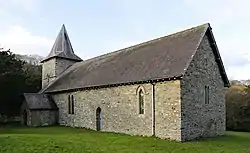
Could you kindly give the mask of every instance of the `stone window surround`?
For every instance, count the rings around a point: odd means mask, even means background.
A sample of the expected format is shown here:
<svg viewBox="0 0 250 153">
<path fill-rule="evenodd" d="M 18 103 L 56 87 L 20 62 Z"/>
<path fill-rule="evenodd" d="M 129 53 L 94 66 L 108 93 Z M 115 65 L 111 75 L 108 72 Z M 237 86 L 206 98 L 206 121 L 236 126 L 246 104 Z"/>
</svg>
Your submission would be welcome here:
<svg viewBox="0 0 250 153">
<path fill-rule="evenodd" d="M 145 111 L 145 97 L 146 93 L 145 88 L 141 85 L 139 85 L 136 90 L 137 100 L 138 98 L 137 110 L 137 114 L 141 116 L 144 116 L 146 112 Z M 143 94 L 142 98 L 144 99 L 142 99 L 144 108 L 143 109 L 143 113 L 140 113 L 140 92 L 141 90 Z"/>
<path fill-rule="evenodd" d="M 210 90 L 209 86 L 206 85 L 205 88 L 205 97 L 204 95 L 205 100 L 205 104 L 209 104 L 209 90 Z"/>
<path fill-rule="evenodd" d="M 75 113 L 74 108 L 75 104 L 74 106 L 75 100 L 73 95 L 68 95 L 68 114 L 74 114 Z"/>
</svg>

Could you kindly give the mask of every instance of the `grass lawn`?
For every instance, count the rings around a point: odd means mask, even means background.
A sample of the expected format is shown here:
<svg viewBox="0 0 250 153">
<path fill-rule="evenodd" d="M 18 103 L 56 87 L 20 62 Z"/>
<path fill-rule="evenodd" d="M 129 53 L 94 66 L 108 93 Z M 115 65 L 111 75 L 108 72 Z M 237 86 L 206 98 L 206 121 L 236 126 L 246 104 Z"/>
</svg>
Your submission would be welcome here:
<svg viewBox="0 0 250 153">
<path fill-rule="evenodd" d="M 224 136 L 215 138 L 211 138 L 199 141 L 188 142 L 182 143 L 159 139 L 151 137 L 128 136 L 128 135 L 99 132 L 81 129 L 77 129 L 65 127 L 29 128 L 7 128 L 0 128 L 0 153 L 44 153 L 63 152 L 76 153 L 80 152 L 89 153 L 101 152 L 106 153 L 118 153 L 122 152 L 131 153 L 135 152 L 138 153 L 147 153 L 145 152 L 153 153 L 157 152 L 162 153 L 237 153 L 250 153 L 250 133 L 236 132 L 229 132 Z"/>
</svg>

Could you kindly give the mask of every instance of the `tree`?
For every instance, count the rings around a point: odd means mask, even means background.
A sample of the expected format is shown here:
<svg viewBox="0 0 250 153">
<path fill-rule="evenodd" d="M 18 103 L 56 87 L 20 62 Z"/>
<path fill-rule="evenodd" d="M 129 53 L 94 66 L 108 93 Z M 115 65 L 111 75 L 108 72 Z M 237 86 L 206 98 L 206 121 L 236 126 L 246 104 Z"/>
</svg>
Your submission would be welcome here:
<svg viewBox="0 0 250 153">
<path fill-rule="evenodd" d="M 8 116 L 9 117 L 19 115 L 20 111 L 20 107 L 22 102 L 21 95 L 26 92 L 37 92 L 40 90 L 41 86 L 41 66 L 38 66 L 32 65 L 19 59 L 14 55 L 16 54 L 11 53 L 10 50 L 4 51 L 2 48 L 0 51 L 0 89 L 1 93 L 0 100 L 0 114 L 3 114 Z"/>
<path fill-rule="evenodd" d="M 41 88 L 42 68 L 40 65 L 33 65 L 26 63 L 23 65 L 23 69 L 25 77 L 25 85 L 24 92 L 38 92 Z"/>
<path fill-rule="evenodd" d="M 226 94 L 226 109 L 227 113 L 226 115 L 227 119 L 226 124 L 227 122 L 227 128 L 230 130 L 246 131 L 250 131 L 250 87 L 249 87 L 245 85 L 241 85 L 237 84 L 239 85 L 232 85 L 229 89 Z"/>
<path fill-rule="evenodd" d="M 20 101 L 19 99 L 22 92 L 22 89 L 25 84 L 25 79 L 24 74 L 22 68 L 24 64 L 24 62 L 15 58 L 15 55 L 10 52 L 10 50 L 4 51 L 3 48 L 0 52 L 0 89 L 1 93 L 0 100 L 0 113 L 5 114 L 11 115 L 16 113 L 17 109 L 20 105 Z"/>
</svg>

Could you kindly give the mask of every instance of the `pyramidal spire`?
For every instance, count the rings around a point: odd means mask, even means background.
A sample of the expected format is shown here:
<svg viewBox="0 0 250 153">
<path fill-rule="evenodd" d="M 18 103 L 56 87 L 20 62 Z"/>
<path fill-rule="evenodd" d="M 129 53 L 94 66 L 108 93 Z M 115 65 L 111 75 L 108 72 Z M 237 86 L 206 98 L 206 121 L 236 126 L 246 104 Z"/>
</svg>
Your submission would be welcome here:
<svg viewBox="0 0 250 153">
<path fill-rule="evenodd" d="M 57 36 L 53 46 L 48 56 L 40 62 L 43 62 L 53 57 L 59 57 L 68 59 L 78 61 L 82 61 L 82 59 L 76 55 L 74 53 L 70 40 L 68 35 L 64 24 L 63 24 L 61 29 L 58 35 Z"/>
</svg>

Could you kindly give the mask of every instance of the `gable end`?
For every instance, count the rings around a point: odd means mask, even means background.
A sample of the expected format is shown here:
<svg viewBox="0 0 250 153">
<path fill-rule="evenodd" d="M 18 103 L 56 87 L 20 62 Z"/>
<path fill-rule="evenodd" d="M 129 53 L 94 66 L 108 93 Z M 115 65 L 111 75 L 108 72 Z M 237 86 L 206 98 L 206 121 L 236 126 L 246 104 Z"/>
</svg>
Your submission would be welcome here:
<svg viewBox="0 0 250 153">
<path fill-rule="evenodd" d="M 226 72 L 221 58 L 216 42 L 212 32 L 212 27 L 211 29 L 210 25 L 205 34 L 207 35 L 209 42 L 214 54 L 216 63 L 217 63 L 219 68 L 220 74 L 223 80 L 225 88 L 226 87 L 230 87 L 230 83 L 226 74 Z"/>
</svg>

